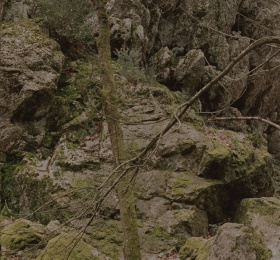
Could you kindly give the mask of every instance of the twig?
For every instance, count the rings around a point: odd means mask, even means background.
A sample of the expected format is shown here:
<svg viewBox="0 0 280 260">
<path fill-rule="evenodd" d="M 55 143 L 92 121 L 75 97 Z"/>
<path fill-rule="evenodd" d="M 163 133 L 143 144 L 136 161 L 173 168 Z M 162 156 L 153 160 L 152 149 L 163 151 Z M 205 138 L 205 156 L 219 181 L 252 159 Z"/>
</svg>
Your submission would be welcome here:
<svg viewBox="0 0 280 260">
<path fill-rule="evenodd" d="M 234 120 L 255 120 L 263 122 L 272 126 L 279 130 L 280 130 L 280 125 L 276 124 L 271 121 L 270 120 L 259 117 L 214 117 L 216 118 L 212 118 L 207 120 L 208 122 L 217 121 Z"/>
</svg>

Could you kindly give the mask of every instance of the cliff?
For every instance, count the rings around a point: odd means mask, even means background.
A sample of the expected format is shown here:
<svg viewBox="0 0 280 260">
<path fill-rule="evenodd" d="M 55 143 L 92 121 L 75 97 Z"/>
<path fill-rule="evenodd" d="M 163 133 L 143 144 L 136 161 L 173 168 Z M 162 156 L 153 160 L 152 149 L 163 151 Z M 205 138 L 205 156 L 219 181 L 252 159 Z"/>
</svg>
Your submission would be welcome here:
<svg viewBox="0 0 280 260">
<path fill-rule="evenodd" d="M 7 1 L 1 39 L 0 59 L 0 152 L 2 219 L 4 228 L 1 232 L 2 255 L 9 259 L 123 259 L 119 209 L 117 197 L 114 190 L 104 195 L 113 183 L 110 178 L 113 167 L 113 157 L 107 123 L 102 108 L 101 66 L 94 37 L 98 37 L 98 24 L 94 9 L 88 12 L 84 22 L 91 30 L 92 40 L 72 40 L 59 28 L 50 26 L 48 19 L 41 19 L 35 7 L 37 1 Z M 136 201 L 137 224 L 140 240 L 142 259 L 279 259 L 278 233 L 280 208 L 279 187 L 279 130 L 259 121 L 237 120 L 208 122 L 216 116 L 233 117 L 262 117 L 279 124 L 279 65 L 278 46 L 270 43 L 250 52 L 221 80 L 199 99 L 161 139 L 132 180 Z M 128 158 L 132 159 L 144 150 L 151 140 L 163 130 L 179 107 L 222 71 L 233 59 L 253 42 L 265 36 L 277 36 L 280 24 L 278 3 L 248 0 L 224 1 L 220 0 L 178 1 L 165 1 L 111 0 L 107 4 L 111 25 L 112 68 L 118 92 L 118 105 Z M 97 202 L 104 196 L 97 216 L 92 219 Z"/>
</svg>

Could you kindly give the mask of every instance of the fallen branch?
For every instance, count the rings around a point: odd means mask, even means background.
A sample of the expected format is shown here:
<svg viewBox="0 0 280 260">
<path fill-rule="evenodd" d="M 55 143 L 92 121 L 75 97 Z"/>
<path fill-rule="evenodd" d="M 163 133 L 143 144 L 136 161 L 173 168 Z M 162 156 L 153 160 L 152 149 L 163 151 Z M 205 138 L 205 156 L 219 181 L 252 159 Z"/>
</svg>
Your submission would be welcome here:
<svg viewBox="0 0 280 260">
<path fill-rule="evenodd" d="M 279 130 L 280 130 L 280 125 L 276 124 L 271 121 L 270 120 L 259 117 L 216 117 L 214 118 L 208 119 L 207 122 L 217 121 L 234 120 L 255 120 L 263 122 L 272 126 Z"/>
</svg>

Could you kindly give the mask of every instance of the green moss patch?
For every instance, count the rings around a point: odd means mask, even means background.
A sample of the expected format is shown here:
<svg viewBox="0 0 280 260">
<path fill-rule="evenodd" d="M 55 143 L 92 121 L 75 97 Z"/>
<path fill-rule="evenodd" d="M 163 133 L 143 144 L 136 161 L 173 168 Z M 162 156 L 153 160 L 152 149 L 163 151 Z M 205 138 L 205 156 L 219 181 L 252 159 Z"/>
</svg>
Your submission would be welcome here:
<svg viewBox="0 0 280 260">
<path fill-rule="evenodd" d="M 106 258 L 94 248 L 85 242 L 85 239 L 80 237 L 77 233 L 71 232 L 69 233 L 64 233 L 50 240 L 45 248 L 39 257 L 37 257 L 37 260 L 60 260 L 64 259 L 75 260 L 105 260 Z"/>
<path fill-rule="evenodd" d="M 22 219 L 8 226 L 2 230 L 1 235 L 1 244 L 7 248 L 13 251 L 17 251 L 25 249 L 26 247 L 34 245 L 40 243 L 43 238 L 43 234 L 44 234 L 43 230 L 38 228 L 35 224 L 30 221 Z"/>
<path fill-rule="evenodd" d="M 206 242 L 208 241 L 200 237 L 191 237 L 193 238 L 189 238 L 186 242 L 181 248 L 179 252 L 180 258 L 181 259 L 191 259 L 202 260 L 207 259 L 207 258 L 209 254 L 209 249 Z"/>
</svg>

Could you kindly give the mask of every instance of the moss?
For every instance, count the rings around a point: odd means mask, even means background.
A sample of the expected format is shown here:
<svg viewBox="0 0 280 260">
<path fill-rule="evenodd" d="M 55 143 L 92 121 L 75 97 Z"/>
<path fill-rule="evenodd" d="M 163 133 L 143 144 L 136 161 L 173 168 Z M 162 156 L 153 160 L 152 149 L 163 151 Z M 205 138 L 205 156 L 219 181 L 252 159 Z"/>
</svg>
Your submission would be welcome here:
<svg viewBox="0 0 280 260">
<path fill-rule="evenodd" d="M 122 232 L 119 226 L 119 222 L 112 220 L 102 220 L 100 219 L 91 226 L 89 227 L 93 230 L 91 232 L 91 236 L 92 240 L 91 241 L 97 249 L 107 255 L 113 260 L 118 260 L 119 258 L 119 253 L 123 240 L 122 242 L 123 235 L 122 237 Z"/>
<path fill-rule="evenodd" d="M 167 230 L 167 229 L 161 226 L 157 225 L 155 225 L 151 231 L 151 235 L 154 237 L 160 238 L 162 240 L 169 240 L 173 237 L 172 236 Z"/>
<path fill-rule="evenodd" d="M 39 229 L 30 221 L 22 219 L 8 226 L 2 230 L 1 235 L 1 244 L 13 251 L 18 251 L 32 245 L 37 244 L 43 239 L 43 234 L 42 230 Z"/>
<path fill-rule="evenodd" d="M 216 140 L 210 140 L 212 141 L 212 145 L 208 147 L 206 151 L 208 153 L 206 154 L 212 155 L 216 160 L 216 158 L 220 160 L 230 156 L 230 150 L 227 146 Z"/>
<path fill-rule="evenodd" d="M 19 197 L 18 189 L 16 181 L 16 170 L 19 165 L 19 162 L 15 161 L 7 161 L 2 165 L 1 170 L 1 184 L 2 188 L 1 193 L 1 200 L 2 204 L 5 201 L 9 207 L 11 209 L 16 211 L 17 213 L 18 209 Z"/>
<path fill-rule="evenodd" d="M 79 259 L 88 260 L 105 260 L 106 258 L 102 255 L 90 245 L 86 243 L 84 238 L 81 238 L 78 242 L 76 238 L 80 238 L 77 233 L 71 232 L 69 233 L 64 233 L 54 238 L 49 241 L 46 247 L 39 257 L 37 257 L 37 260 L 51 260 L 49 259 L 56 260 L 66 259 L 73 260 L 81 260 Z"/>
<path fill-rule="evenodd" d="M 28 214 L 37 209 L 46 203 L 52 200 L 52 194 L 57 191 L 57 186 L 54 184 L 52 179 L 48 176 L 47 172 L 39 172 L 36 167 L 37 167 L 37 161 L 39 160 L 36 155 L 28 154 L 31 156 L 27 159 L 27 162 L 23 163 L 17 167 L 15 174 L 15 181 L 17 185 L 17 190 L 20 190 L 21 204 L 21 213 Z M 47 224 L 52 219 L 61 217 L 59 210 L 55 207 L 56 203 L 54 200 L 53 202 L 44 207 L 43 211 L 38 211 L 33 215 L 33 219 L 40 220 L 41 223 Z"/>
<path fill-rule="evenodd" d="M 231 151 L 226 145 L 219 141 L 211 139 L 211 144 L 207 146 L 206 150 L 203 157 L 201 161 L 200 167 L 199 174 L 200 175 L 207 178 L 218 179 L 223 179 L 226 173 L 225 170 L 228 166 L 230 162 L 231 156 Z"/>
<path fill-rule="evenodd" d="M 186 188 L 192 184 L 193 184 L 194 181 L 192 177 L 189 176 L 185 173 L 181 173 L 183 174 L 178 175 L 173 185 L 172 191 L 172 195 L 176 196 L 181 195 L 185 195 L 186 191 Z"/>
<path fill-rule="evenodd" d="M 264 260 L 271 259 L 273 255 L 272 254 L 271 250 L 267 248 L 267 247 L 263 242 L 261 236 L 258 234 L 257 233 L 253 227 L 249 227 L 251 228 L 247 228 L 246 232 L 250 240 L 249 242 L 249 246 L 256 251 L 256 260 Z"/>
<path fill-rule="evenodd" d="M 97 77 L 100 72 L 100 70 L 95 60 L 89 61 L 79 60 L 75 62 L 66 62 L 64 69 L 65 73 L 61 75 L 58 85 L 58 92 L 56 97 L 54 100 L 51 111 L 53 113 L 50 117 L 50 126 L 57 129 L 66 123 L 71 121 L 67 127 L 72 126 L 78 126 L 86 129 L 92 127 L 91 122 L 96 116 L 96 112 L 99 106 L 98 100 L 92 101 L 96 94 L 95 93 L 99 84 Z M 84 117 L 85 114 L 88 119 L 81 121 L 80 116 Z M 94 59 L 95 55 L 91 57 Z"/>
<path fill-rule="evenodd" d="M 268 216 L 272 218 L 270 219 L 274 219 L 274 215 L 278 214 L 278 213 L 280 209 L 280 204 L 275 201 L 263 198 L 255 198 L 251 199 L 243 199 L 238 209 L 237 213 L 236 220 L 241 223 L 246 223 L 248 219 L 246 218 L 250 217 L 250 213 L 254 213 L 261 216 Z"/>
<path fill-rule="evenodd" d="M 252 143 L 255 148 L 260 148 L 264 143 L 264 142 L 260 136 L 256 134 L 250 134 L 252 135 L 248 135 L 248 136 Z"/>
<path fill-rule="evenodd" d="M 209 248 L 207 245 L 207 240 L 204 239 L 200 237 L 191 237 L 193 238 L 189 238 L 184 245 L 180 248 L 179 253 L 180 259 L 191 259 L 202 260 L 207 259 L 207 258 L 209 254 Z"/>
</svg>

